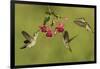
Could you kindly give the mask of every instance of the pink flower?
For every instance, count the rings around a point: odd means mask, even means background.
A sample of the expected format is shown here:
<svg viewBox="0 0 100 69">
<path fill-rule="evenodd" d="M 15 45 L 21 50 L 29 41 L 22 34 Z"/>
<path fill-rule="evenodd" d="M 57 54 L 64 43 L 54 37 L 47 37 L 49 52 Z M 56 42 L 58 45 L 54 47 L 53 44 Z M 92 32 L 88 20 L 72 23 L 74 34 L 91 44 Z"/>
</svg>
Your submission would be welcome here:
<svg viewBox="0 0 100 69">
<path fill-rule="evenodd" d="M 64 24 L 63 23 L 59 23 L 56 28 L 57 32 L 63 32 L 64 30 Z"/>
<path fill-rule="evenodd" d="M 41 26 L 40 27 L 41 32 L 47 32 L 47 26 L 43 25 Z"/>
<path fill-rule="evenodd" d="M 52 37 L 52 33 L 51 32 L 47 32 L 46 35 L 48 37 Z"/>
<path fill-rule="evenodd" d="M 47 30 L 46 36 L 48 37 L 52 37 L 53 35 L 52 31 L 49 27 Z"/>
</svg>

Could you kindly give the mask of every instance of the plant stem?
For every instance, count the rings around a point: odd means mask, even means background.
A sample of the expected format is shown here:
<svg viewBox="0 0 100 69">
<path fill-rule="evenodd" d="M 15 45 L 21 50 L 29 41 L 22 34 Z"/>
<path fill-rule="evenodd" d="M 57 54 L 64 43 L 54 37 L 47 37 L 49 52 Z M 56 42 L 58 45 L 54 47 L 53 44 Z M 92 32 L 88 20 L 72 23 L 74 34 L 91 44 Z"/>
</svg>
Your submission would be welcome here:
<svg viewBox="0 0 100 69">
<path fill-rule="evenodd" d="M 51 10 L 49 5 L 47 6 L 48 8 L 49 13 L 51 13 Z"/>
</svg>

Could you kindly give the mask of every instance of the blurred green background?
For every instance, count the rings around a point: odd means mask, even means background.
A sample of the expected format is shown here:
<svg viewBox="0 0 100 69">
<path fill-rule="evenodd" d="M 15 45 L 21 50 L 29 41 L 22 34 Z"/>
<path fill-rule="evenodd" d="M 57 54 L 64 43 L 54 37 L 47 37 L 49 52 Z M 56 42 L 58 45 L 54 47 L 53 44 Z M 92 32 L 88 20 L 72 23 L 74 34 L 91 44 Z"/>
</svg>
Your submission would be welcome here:
<svg viewBox="0 0 100 69">
<path fill-rule="evenodd" d="M 70 38 L 78 34 L 78 37 L 73 40 L 70 44 L 70 45 L 72 49 L 72 53 L 67 49 L 65 48 L 63 43 L 61 34 L 58 34 L 54 37 L 50 38 L 46 38 L 44 33 L 39 33 L 39 38 L 38 36 L 37 42 L 35 46 L 31 48 L 27 48 L 22 50 L 19 48 L 21 47 L 25 44 L 23 42 L 25 39 L 21 33 L 23 30 L 27 32 L 32 36 L 33 34 L 39 27 L 43 22 L 45 16 L 45 11 L 47 10 L 47 6 L 45 5 L 36 5 L 20 4 L 16 4 L 15 7 L 15 64 L 18 65 L 25 65 L 42 64 L 58 63 L 75 62 L 90 61 L 94 61 L 94 34 L 85 30 L 85 29 L 80 27 L 73 23 L 73 20 L 76 18 L 81 17 L 85 17 L 86 21 L 89 23 L 93 30 L 94 28 L 94 10 L 93 8 L 89 8 L 73 7 L 68 7 L 56 6 L 52 6 L 52 7 L 56 12 L 58 14 L 62 16 L 65 16 L 69 18 L 67 19 L 69 20 L 65 21 L 65 31 L 66 29 L 69 33 Z"/>
</svg>

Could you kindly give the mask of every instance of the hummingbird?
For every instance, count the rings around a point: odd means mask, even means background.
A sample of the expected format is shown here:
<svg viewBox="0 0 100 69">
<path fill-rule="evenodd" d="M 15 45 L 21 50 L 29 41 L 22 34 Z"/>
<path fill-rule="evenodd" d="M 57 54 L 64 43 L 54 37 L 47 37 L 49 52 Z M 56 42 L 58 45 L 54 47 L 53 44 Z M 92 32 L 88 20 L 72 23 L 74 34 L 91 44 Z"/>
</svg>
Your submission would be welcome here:
<svg viewBox="0 0 100 69">
<path fill-rule="evenodd" d="M 36 43 L 36 42 L 38 35 L 39 32 L 35 32 L 33 36 L 33 37 L 29 35 L 26 31 L 22 31 L 22 35 L 24 36 L 26 40 L 24 42 L 24 46 L 23 46 L 19 49 L 29 48 L 33 47 Z"/>
<path fill-rule="evenodd" d="M 88 23 L 88 21 L 87 23 L 84 17 L 80 18 L 78 18 L 74 20 L 74 23 L 81 27 L 85 28 L 87 31 L 93 32 L 91 27 Z"/>
<path fill-rule="evenodd" d="M 72 50 L 69 44 L 73 39 L 77 37 L 77 35 L 72 37 L 73 38 L 69 38 L 69 34 L 68 31 L 64 31 L 63 35 L 63 39 L 64 45 L 67 49 L 69 49 L 70 52 L 72 52 Z"/>
</svg>

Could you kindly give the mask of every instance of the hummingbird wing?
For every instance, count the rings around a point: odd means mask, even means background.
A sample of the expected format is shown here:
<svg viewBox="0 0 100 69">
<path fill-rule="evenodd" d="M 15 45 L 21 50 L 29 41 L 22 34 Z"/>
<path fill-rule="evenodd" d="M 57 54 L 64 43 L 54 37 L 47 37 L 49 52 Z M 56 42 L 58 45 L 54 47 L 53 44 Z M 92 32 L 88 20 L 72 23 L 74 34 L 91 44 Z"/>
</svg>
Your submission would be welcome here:
<svg viewBox="0 0 100 69">
<path fill-rule="evenodd" d="M 63 36 L 64 42 L 67 43 L 69 39 L 69 36 L 68 31 L 64 31 Z"/>
<path fill-rule="evenodd" d="M 79 20 L 80 21 L 84 23 L 86 22 L 85 18 L 83 16 L 82 18 L 78 18 Z"/>
<path fill-rule="evenodd" d="M 80 26 L 81 27 L 86 27 L 86 23 L 87 23 L 84 17 L 80 18 L 76 18 L 74 21 L 74 23 Z"/>
<path fill-rule="evenodd" d="M 23 31 L 22 32 L 23 35 L 26 39 L 27 40 L 30 42 L 33 40 L 33 36 L 32 38 L 27 32 Z"/>
<path fill-rule="evenodd" d="M 78 36 L 79 35 L 76 35 L 74 36 L 67 41 L 70 42 Z"/>
<path fill-rule="evenodd" d="M 25 40 L 24 42 L 25 44 L 30 43 L 29 40 Z"/>
<path fill-rule="evenodd" d="M 69 39 L 69 36 L 68 31 L 65 31 L 63 35 L 63 39 L 65 40 L 65 43 L 69 43 L 70 42 L 78 36 L 79 35 L 76 35 Z"/>
</svg>

